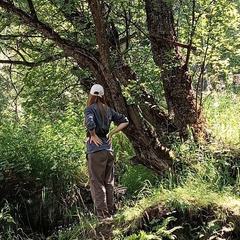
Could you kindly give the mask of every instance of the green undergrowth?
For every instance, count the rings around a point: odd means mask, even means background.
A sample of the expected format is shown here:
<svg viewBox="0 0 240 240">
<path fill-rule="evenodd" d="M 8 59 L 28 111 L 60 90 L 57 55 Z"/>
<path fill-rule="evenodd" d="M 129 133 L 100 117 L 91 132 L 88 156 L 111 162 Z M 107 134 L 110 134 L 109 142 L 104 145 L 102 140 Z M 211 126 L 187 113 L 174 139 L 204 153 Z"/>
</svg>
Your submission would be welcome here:
<svg viewBox="0 0 240 240">
<path fill-rule="evenodd" d="M 100 239 L 104 236 L 105 239 L 126 240 L 163 239 L 229 239 L 236 240 L 239 233 L 240 215 L 240 192 L 239 159 L 231 152 L 223 150 L 222 146 L 217 149 L 214 145 L 214 151 L 210 150 L 212 145 L 200 146 L 193 144 L 188 144 L 184 143 L 179 146 L 179 156 L 175 160 L 173 169 L 169 170 L 162 176 L 157 176 L 149 170 L 144 170 L 143 166 L 126 166 L 125 173 L 119 180 L 123 185 L 127 186 L 127 193 L 118 199 L 118 213 L 111 222 L 102 223 L 92 216 L 88 222 L 82 225 L 83 221 L 71 230 L 71 234 L 78 237 L 77 239 Z M 70 233 L 61 232 L 61 239 L 68 239 Z"/>
<path fill-rule="evenodd" d="M 203 225 L 198 224 L 198 227 L 202 229 L 196 234 L 190 237 L 186 233 L 182 239 L 201 239 L 200 237 L 212 236 L 212 239 L 217 239 L 218 234 L 217 233 L 224 229 L 225 226 L 232 226 L 227 231 L 232 231 L 237 230 L 239 235 L 240 198 L 228 192 L 214 192 L 210 189 L 206 189 L 205 183 L 201 185 L 195 183 L 191 184 L 189 183 L 182 187 L 178 187 L 171 191 L 164 189 L 155 189 L 150 198 L 145 198 L 136 203 L 134 209 L 131 207 L 127 207 L 120 215 L 124 223 L 128 223 L 129 224 L 122 229 L 124 233 L 118 231 L 115 231 L 116 236 L 112 239 L 180 239 L 180 235 L 179 228 L 183 232 L 189 230 L 189 226 L 192 224 L 192 228 L 197 226 L 195 226 L 191 223 L 193 216 L 202 218 L 202 212 L 204 211 L 205 220 L 198 221 Z M 156 214 L 156 209 L 158 209 L 158 215 L 153 218 L 150 222 L 146 223 L 146 216 L 149 214 Z M 209 232 L 210 225 L 215 222 L 218 222 L 218 226 L 215 226 L 215 231 Z M 229 222 L 228 218 L 230 213 L 238 219 L 238 221 Z M 164 225 L 164 221 L 170 218 L 170 219 L 177 224 L 169 224 Z M 155 210 L 148 213 L 148 209 L 155 206 Z M 162 231 L 160 232 L 155 230 L 161 227 Z M 130 236 L 125 235 L 130 230 Z M 158 222 L 157 227 L 152 223 Z M 174 235 L 176 230 L 179 235 Z M 238 239 L 236 238 L 227 238 L 230 239 Z M 145 223 L 144 220 L 144 214 L 145 216 Z M 148 226 L 142 226 L 148 224 Z"/>
<path fill-rule="evenodd" d="M 229 188 L 221 192 L 213 190 L 210 183 L 208 187 L 206 182 L 202 182 L 197 179 L 188 178 L 183 185 L 170 190 L 164 188 L 160 185 L 156 188 L 148 187 L 143 188 L 138 195 L 139 200 L 125 202 L 125 206 L 121 209 L 111 222 L 102 223 L 92 216 L 91 220 L 86 222 L 82 222 L 69 232 L 58 235 L 59 239 L 75 239 L 73 236 L 77 237 L 76 239 L 102 239 L 100 234 L 104 234 L 105 239 L 113 239 L 117 240 L 132 239 L 199 239 L 206 239 L 206 235 L 212 237 L 207 239 L 218 239 L 221 233 L 226 235 L 225 229 L 228 234 L 238 228 L 240 213 L 240 197 L 233 194 Z M 200 219 L 199 232 L 192 230 L 190 231 L 189 228 L 198 228 L 191 222 L 194 217 Z M 229 215 L 238 218 L 238 221 L 229 221 Z M 185 230 L 192 232 L 187 235 L 183 233 Z M 179 238 L 181 232 L 183 238 Z M 191 238 L 186 238 L 186 236 L 191 236 Z M 236 238 L 226 238 L 229 239 L 238 239 Z"/>
<path fill-rule="evenodd" d="M 160 176 L 140 165 L 132 166 L 128 161 L 134 154 L 133 149 L 124 134 L 119 133 L 113 140 L 116 158 L 116 186 L 122 191 L 116 192 L 116 206 L 118 211 L 111 222 L 99 222 L 93 214 L 86 165 L 85 147 L 83 141 L 85 134 L 80 120 L 74 114 L 58 122 L 50 123 L 30 121 L 21 125 L 10 123 L 2 124 L 0 130 L 0 193 L 1 197 L 0 208 L 0 239 L 54 239 L 67 240 L 72 239 L 91 240 L 96 239 L 123 240 L 168 239 L 188 240 L 197 239 L 221 239 L 236 240 L 240 235 L 239 230 L 240 222 L 240 183 L 239 120 L 239 94 L 235 92 L 214 92 L 204 97 L 204 109 L 211 133 L 207 143 L 196 144 L 191 141 L 181 142 L 175 141 L 172 146 L 175 156 L 173 166 Z"/>
<path fill-rule="evenodd" d="M 228 145 L 232 148 L 238 148 L 239 150 L 240 144 L 240 130 L 239 126 L 240 112 L 240 103 L 239 105 L 240 97 L 240 89 L 231 90 L 233 89 L 221 92 L 212 92 L 204 97 L 204 113 L 207 119 L 210 128 L 214 136 L 214 140 L 220 142 L 225 144 L 223 145 Z"/>
</svg>

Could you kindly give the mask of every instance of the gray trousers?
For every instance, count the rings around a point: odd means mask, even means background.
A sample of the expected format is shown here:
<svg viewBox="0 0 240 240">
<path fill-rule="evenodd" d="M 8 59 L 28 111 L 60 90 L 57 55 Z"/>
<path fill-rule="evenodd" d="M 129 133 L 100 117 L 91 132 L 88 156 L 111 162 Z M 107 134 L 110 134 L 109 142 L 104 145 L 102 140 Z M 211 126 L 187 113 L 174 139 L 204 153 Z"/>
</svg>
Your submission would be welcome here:
<svg viewBox="0 0 240 240">
<path fill-rule="evenodd" d="M 88 170 L 90 181 L 90 186 L 91 194 L 94 204 L 94 206 L 97 216 L 102 217 L 107 217 L 113 213 L 114 209 L 114 157 L 112 152 L 106 150 L 103 150 L 93 153 L 87 155 L 88 163 Z"/>
</svg>

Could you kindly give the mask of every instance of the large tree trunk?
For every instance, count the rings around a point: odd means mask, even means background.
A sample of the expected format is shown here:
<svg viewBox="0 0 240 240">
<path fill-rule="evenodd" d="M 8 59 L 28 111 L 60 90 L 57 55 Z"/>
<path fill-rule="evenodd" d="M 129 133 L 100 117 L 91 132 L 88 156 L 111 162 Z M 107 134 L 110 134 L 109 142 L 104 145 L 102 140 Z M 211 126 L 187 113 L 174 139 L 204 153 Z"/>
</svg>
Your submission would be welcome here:
<svg viewBox="0 0 240 240">
<path fill-rule="evenodd" d="M 100 63 L 102 66 L 102 75 L 100 76 L 97 74 L 93 73 L 98 81 L 107 89 L 106 94 L 107 99 L 111 106 L 119 112 L 123 113 L 129 118 L 130 122 L 129 126 L 124 131 L 134 147 L 136 155 L 132 160 L 132 164 L 140 163 L 152 169 L 156 172 L 159 173 L 167 169 L 170 165 L 172 161 L 169 149 L 158 141 L 157 135 L 154 129 L 145 121 L 144 116 L 140 113 L 140 109 L 146 109 L 146 106 L 139 104 L 139 106 L 135 105 L 127 105 L 127 104 L 122 94 L 121 85 L 126 86 L 128 83 L 126 79 L 136 80 L 136 76 L 135 74 L 126 63 L 122 63 L 119 71 L 119 65 L 115 70 L 110 61 L 110 54 L 109 49 L 111 47 L 107 38 L 107 27 L 104 21 L 104 5 L 98 0 L 89 0 L 90 8 L 94 19 L 97 42 L 99 47 L 100 59 Z M 164 123 L 171 122 L 167 115 L 160 111 L 152 112 L 145 110 L 144 112 L 149 114 L 148 118 L 156 120 L 157 117 L 160 121 L 164 119 Z M 156 103 L 152 100 L 152 105 Z M 122 59 L 120 55 L 118 59 Z M 145 94 L 147 99 L 146 92 Z"/>
<path fill-rule="evenodd" d="M 193 90 L 191 77 L 188 72 L 188 55 L 185 61 L 179 51 L 179 47 L 187 47 L 189 52 L 191 49 L 191 45 L 182 44 L 177 42 L 177 36 L 174 27 L 174 23 L 172 7 L 171 3 L 169 1 L 161 0 L 145 0 L 146 5 L 147 21 L 150 39 L 152 44 L 152 51 L 154 56 L 154 60 L 157 66 L 161 67 L 162 71 L 161 78 L 162 79 L 169 113 L 173 118 L 175 124 L 178 128 L 182 137 L 185 139 L 189 136 L 189 130 L 191 129 L 195 140 L 206 136 L 205 128 L 204 127 L 206 123 L 201 111 L 201 108 L 197 105 L 196 96 Z"/>
</svg>

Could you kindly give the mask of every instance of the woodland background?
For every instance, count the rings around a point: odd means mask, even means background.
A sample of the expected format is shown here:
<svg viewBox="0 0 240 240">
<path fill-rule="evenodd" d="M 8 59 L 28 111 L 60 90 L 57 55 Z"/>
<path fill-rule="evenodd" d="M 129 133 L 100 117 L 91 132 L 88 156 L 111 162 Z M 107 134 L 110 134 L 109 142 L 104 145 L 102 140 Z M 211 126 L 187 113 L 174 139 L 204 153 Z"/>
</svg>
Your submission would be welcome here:
<svg viewBox="0 0 240 240">
<path fill-rule="evenodd" d="M 207 0 L 166 1 L 154 0 L 137 1 L 117 0 L 113 1 L 41 0 L 0 0 L 0 122 L 0 239 L 177 239 L 240 239 L 240 193 L 239 156 L 240 134 L 239 122 L 240 112 L 239 96 L 240 78 L 240 47 L 239 2 L 228 0 L 211 1 Z M 83 125 L 83 113 L 90 87 L 97 82 L 104 86 L 108 94 L 107 101 L 110 106 L 128 116 L 130 123 L 126 130 L 113 138 L 116 160 L 116 205 L 118 212 L 111 222 L 98 222 L 93 213 L 86 164 L 84 140 L 86 131 Z"/>
</svg>

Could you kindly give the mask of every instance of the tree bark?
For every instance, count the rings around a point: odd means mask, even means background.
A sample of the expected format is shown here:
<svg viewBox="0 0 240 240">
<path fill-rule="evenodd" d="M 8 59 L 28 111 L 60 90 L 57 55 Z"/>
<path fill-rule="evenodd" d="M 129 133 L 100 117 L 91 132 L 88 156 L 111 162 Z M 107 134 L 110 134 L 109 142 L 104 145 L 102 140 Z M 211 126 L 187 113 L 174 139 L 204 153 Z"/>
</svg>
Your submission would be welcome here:
<svg viewBox="0 0 240 240">
<path fill-rule="evenodd" d="M 104 67 L 103 79 L 99 79 L 99 76 L 95 76 L 101 84 L 102 83 L 107 90 L 106 96 L 112 107 L 118 111 L 123 113 L 129 118 L 130 122 L 129 126 L 124 131 L 134 147 L 136 155 L 132 160 L 133 164 L 139 163 L 142 164 L 158 173 L 160 173 L 168 168 L 171 163 L 172 159 L 170 155 L 170 150 L 158 141 L 157 135 L 153 128 L 151 128 L 146 122 L 143 116 L 139 113 L 140 111 L 141 105 L 127 105 L 122 93 L 121 85 L 126 86 L 128 82 L 126 79 L 136 80 L 136 76 L 135 74 L 126 63 L 122 63 L 120 72 L 111 65 L 110 58 L 110 47 L 107 37 L 107 27 L 104 21 L 104 7 L 100 0 L 89 0 L 89 4 L 94 20 L 97 42 L 98 43 L 101 62 Z M 164 121 L 166 122 L 167 115 L 165 115 Z M 118 59 L 122 59 L 120 55 Z M 159 118 L 160 114 L 156 117 Z"/>
<path fill-rule="evenodd" d="M 162 71 L 161 78 L 162 79 L 165 92 L 165 96 L 170 116 L 174 119 L 174 123 L 178 128 L 182 138 L 187 139 L 189 135 L 189 130 L 192 130 L 193 137 L 196 141 L 201 137 L 206 137 L 206 133 L 205 128 L 206 122 L 201 110 L 197 103 L 195 93 L 192 86 L 191 76 L 188 71 L 187 61 L 185 62 L 179 50 L 179 47 L 187 47 L 192 50 L 192 46 L 178 43 L 177 39 L 177 35 L 175 31 L 172 7 L 171 3 L 169 1 L 159 0 L 145 0 L 147 17 L 147 21 L 154 59 L 157 66 L 161 67 Z"/>
</svg>

